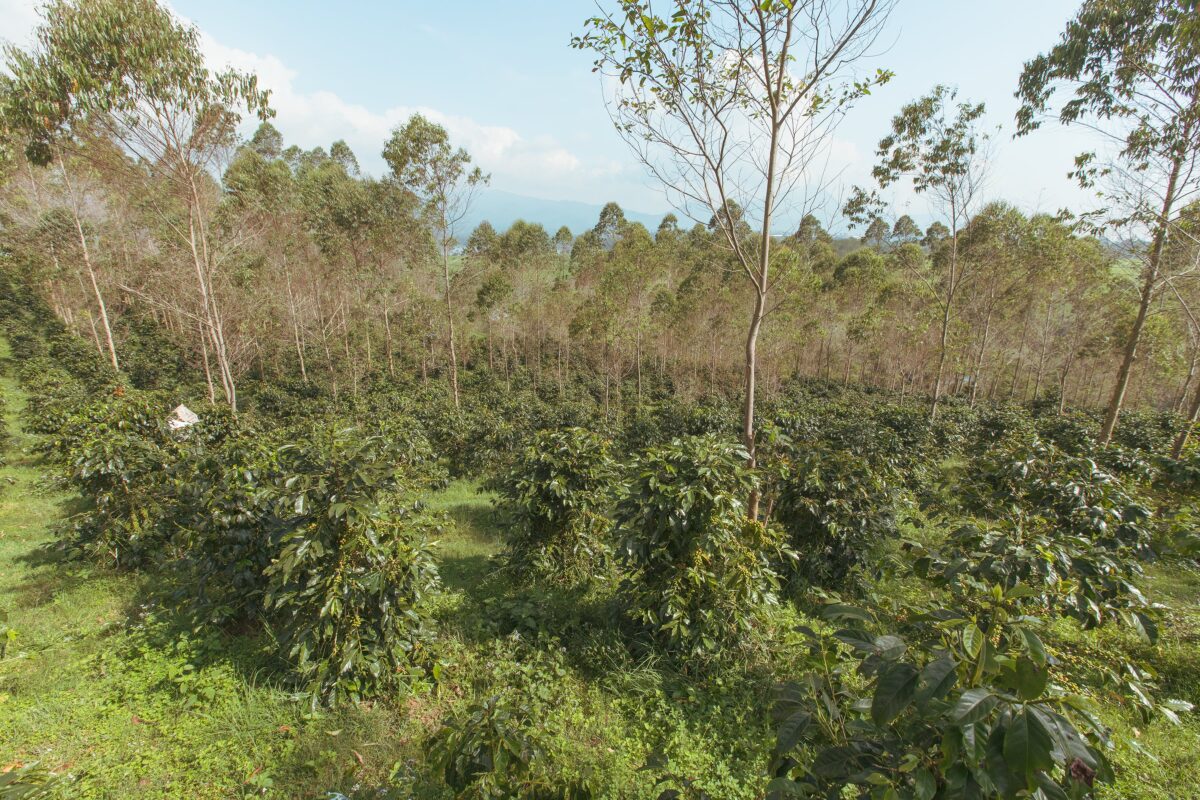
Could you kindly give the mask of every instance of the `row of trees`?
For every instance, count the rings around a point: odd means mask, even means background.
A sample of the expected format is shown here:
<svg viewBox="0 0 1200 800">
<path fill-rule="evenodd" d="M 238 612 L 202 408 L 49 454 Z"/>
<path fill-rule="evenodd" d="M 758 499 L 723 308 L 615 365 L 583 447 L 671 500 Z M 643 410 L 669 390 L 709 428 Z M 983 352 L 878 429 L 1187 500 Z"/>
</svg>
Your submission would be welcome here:
<svg viewBox="0 0 1200 800">
<path fill-rule="evenodd" d="M 863 382 L 931 397 L 932 415 L 947 393 L 971 402 L 1056 397 L 1059 403 L 1108 407 L 1106 439 L 1125 401 L 1176 409 L 1195 419 L 1200 394 L 1193 193 L 1195 62 L 1173 3 L 1087 3 L 1059 47 L 1025 67 L 1019 132 L 1030 132 L 1051 106 L 1053 87 L 1074 82 L 1077 94 L 1061 108 L 1062 120 L 1120 119 L 1124 145 L 1111 154 L 1080 157 L 1079 178 L 1107 187 L 1104 239 L 1065 216 L 1028 215 L 1002 202 L 983 203 L 988 136 L 983 109 L 942 86 L 902 109 L 879 149 L 878 186 L 910 181 L 940 219 L 923 232 L 907 215 L 894 220 L 871 188 L 856 189 L 843 211 L 866 232 L 858 242 L 829 236 L 817 215 L 826 194 L 823 141 L 849 107 L 891 76 L 884 70 L 859 78 L 847 67 L 870 50 L 891 4 L 864 0 L 840 10 L 825 2 L 687 5 L 663 19 L 624 3 L 621 14 L 593 19 L 574 45 L 597 52 L 597 65 L 623 79 L 613 115 L 650 170 L 680 192 L 676 204 L 695 224 L 670 215 L 652 232 L 609 203 L 592 230 L 573 232 L 520 221 L 502 233 L 485 223 L 467 236 L 459 229 L 474 194 L 488 179 L 437 125 L 415 115 L 385 142 L 386 177 L 365 176 L 345 142 L 308 151 L 287 144 L 270 122 L 269 97 L 249 74 L 210 72 L 199 55 L 196 34 L 151 0 L 62 0 L 49 4 L 33 50 L 7 49 L 2 108 L 8 155 L 2 201 L 9 261 L 35 278 L 61 319 L 92 340 L 114 369 L 122 369 L 122 342 L 152 321 L 214 400 L 238 409 L 238 384 L 247 374 L 322 388 L 336 397 L 357 394 L 365 381 L 384 378 L 444 379 L 456 408 L 460 368 L 489 369 L 564 395 L 584 384 L 611 415 L 667 389 L 687 395 L 742 393 L 744 444 L 754 462 L 756 392 L 776 389 L 793 374 Z M 1109 74 L 1142 86 L 1123 66 L 1132 61 L 1173 77 L 1155 84 L 1169 97 L 1110 88 L 1107 101 L 1094 99 Z M 244 114 L 263 120 L 248 142 L 237 137 Z M 807 212 L 794 232 L 778 228 L 796 210 Z"/>
</svg>

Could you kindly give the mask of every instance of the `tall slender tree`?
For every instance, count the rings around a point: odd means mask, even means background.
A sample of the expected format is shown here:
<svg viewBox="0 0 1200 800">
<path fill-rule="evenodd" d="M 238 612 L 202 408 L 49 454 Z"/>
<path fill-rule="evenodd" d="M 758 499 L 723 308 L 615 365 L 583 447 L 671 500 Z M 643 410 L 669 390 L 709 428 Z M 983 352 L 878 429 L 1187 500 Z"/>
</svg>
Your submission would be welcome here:
<svg viewBox="0 0 1200 800">
<path fill-rule="evenodd" d="M 572 39 L 573 46 L 595 53 L 595 70 L 615 78 L 617 89 L 608 106 L 615 128 L 680 209 L 700 223 L 715 220 L 725 243 L 753 291 L 753 304 L 744 342 L 742 437 L 751 467 L 756 463 L 755 400 L 759 366 L 758 342 L 774 280 L 771 271 L 773 222 L 781 211 L 799 219 L 822 199 L 828 159 L 827 138 L 853 102 L 890 77 L 885 70 L 861 77 L 853 69 L 870 52 L 894 0 L 764 0 L 667 1 L 662 12 L 645 0 L 617 0 L 614 10 L 586 20 L 584 33 Z M 758 518 L 758 494 L 753 492 L 747 502 L 748 517 Z M 753 229 L 729 209 L 752 209 Z"/>
<path fill-rule="evenodd" d="M 452 290 L 451 253 L 456 244 L 455 231 L 466 217 L 478 191 L 488 183 L 489 177 L 477 167 L 471 167 L 471 156 L 462 148 L 454 149 L 444 128 L 418 114 L 414 114 L 404 126 L 395 129 L 385 146 L 383 156 L 391 170 L 393 178 L 424 201 L 426 218 L 438 244 L 441 260 L 443 298 L 446 316 L 450 387 L 455 409 L 460 408 L 458 376 L 458 359 L 455 338 L 455 311 Z"/>
<path fill-rule="evenodd" d="M 904 106 L 892 121 L 892 132 L 879 142 L 878 150 L 879 162 L 871 172 L 881 189 L 907 178 L 915 192 L 929 195 L 947 226 L 948 236 L 943 247 L 935 248 L 934 259 L 945 265 L 939 282 L 926 281 L 939 307 L 940 325 L 936 363 L 929 417 L 936 418 L 942 394 L 951 330 L 961 289 L 969 276 L 969 267 L 959 259 L 959 239 L 961 231 L 969 224 L 986 174 L 988 135 L 980 126 L 985 109 L 983 104 L 955 103 L 957 92 L 944 86 L 936 86 L 930 94 Z M 846 208 L 852 220 L 874 222 L 878 197 L 857 188 Z"/>
<path fill-rule="evenodd" d="M 1047 118 L 1091 129 L 1106 140 L 1106 148 L 1083 153 L 1077 157 L 1073 174 L 1084 187 L 1097 187 L 1106 205 L 1101 211 L 1103 224 L 1128 229 L 1130 240 L 1149 244 L 1137 249 L 1142 262 L 1137 311 L 1125 337 L 1119 364 L 1100 435 L 1101 443 L 1109 442 L 1117 425 L 1153 302 L 1162 284 L 1162 259 L 1174 226 L 1173 213 L 1196 196 L 1200 183 L 1200 27 L 1193 0 L 1086 0 L 1053 49 L 1026 63 L 1019 82 L 1018 136 L 1030 133 Z M 1058 89 L 1069 91 L 1070 99 L 1056 104 Z"/>
<path fill-rule="evenodd" d="M 133 189 L 183 208 L 185 220 L 175 218 L 174 208 L 159 207 L 160 217 L 177 235 L 191 255 L 204 331 L 213 348 L 227 402 L 236 412 L 237 396 L 218 281 L 220 259 L 210 222 L 219 196 L 212 176 L 235 145 L 241 109 L 265 119 L 271 115 L 267 92 L 259 89 L 255 76 L 230 70 L 215 75 L 206 67 L 195 29 L 182 24 L 154 0 L 57 0 L 44 7 L 45 20 L 37 31 L 37 46 L 29 53 L 12 47 L 5 50 L 10 77 L 5 80 L 3 110 L 5 125 L 22 131 L 28 138 L 27 155 L 37 163 L 59 162 L 67 175 L 62 143 L 96 134 L 112 139 L 137 160 L 117 159 L 110 161 L 131 183 L 144 184 L 149 180 L 169 191 L 148 191 L 143 184 Z"/>
</svg>

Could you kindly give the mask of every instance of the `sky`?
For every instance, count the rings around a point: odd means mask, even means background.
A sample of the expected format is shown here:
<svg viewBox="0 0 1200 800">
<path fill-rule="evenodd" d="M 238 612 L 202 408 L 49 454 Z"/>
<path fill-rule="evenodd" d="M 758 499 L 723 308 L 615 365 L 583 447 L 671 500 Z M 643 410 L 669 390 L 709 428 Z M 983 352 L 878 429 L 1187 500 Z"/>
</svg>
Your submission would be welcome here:
<svg viewBox="0 0 1200 800">
<path fill-rule="evenodd" d="M 569 48 L 569 39 L 597 9 L 594 0 L 556 0 L 428 2 L 307 2 L 303 0 L 170 0 L 169 7 L 200 30 L 204 50 L 212 65 L 254 70 L 272 94 L 276 125 L 287 143 L 309 148 L 345 138 L 368 173 L 383 175 L 382 147 L 391 129 L 418 110 L 441 124 L 491 174 L 494 188 L 531 197 L 599 204 L 613 199 L 628 209 L 652 213 L 668 210 L 669 204 L 614 131 L 604 105 L 601 83 L 586 53 Z M 893 70 L 895 78 L 856 105 L 837 130 L 836 151 L 844 162 L 840 180 L 846 185 L 867 183 L 878 143 L 899 107 L 941 83 L 956 87 L 961 99 L 986 103 L 988 126 L 996 127 L 986 197 L 1007 200 L 1028 213 L 1084 208 L 1092 201 L 1066 177 L 1075 154 L 1086 147 L 1078 130 L 1051 126 L 1015 141 L 1012 137 L 1016 86 L 1023 62 L 1054 45 L 1077 6 L 1077 0 L 898 0 L 871 65 Z M 34 0 L 0 0 L 0 38 L 26 47 L 38 18 Z M 897 214 L 908 213 L 923 222 L 931 219 L 927 200 L 902 189 L 887 194 Z M 835 231 L 840 224 L 831 212 L 828 219 Z"/>
</svg>

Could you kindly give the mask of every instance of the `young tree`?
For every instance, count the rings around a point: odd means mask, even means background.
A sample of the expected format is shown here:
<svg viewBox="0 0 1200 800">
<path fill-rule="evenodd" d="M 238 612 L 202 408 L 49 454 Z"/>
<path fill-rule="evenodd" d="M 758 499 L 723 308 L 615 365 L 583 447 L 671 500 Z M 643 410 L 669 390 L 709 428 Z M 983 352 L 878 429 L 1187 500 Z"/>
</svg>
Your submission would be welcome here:
<svg viewBox="0 0 1200 800">
<path fill-rule="evenodd" d="M 893 243 L 898 245 L 901 244 L 917 242 L 922 238 L 922 232 L 913 219 L 907 215 L 903 215 L 896 220 L 891 230 L 890 237 Z"/>
<path fill-rule="evenodd" d="M 909 177 L 915 192 L 929 194 L 947 224 L 948 234 L 945 248 L 934 251 L 935 259 L 944 262 L 944 274 L 939 284 L 928 283 L 928 287 L 939 308 L 940 330 L 937 360 L 929 416 L 935 419 L 942 394 L 951 327 L 956 309 L 956 300 L 970 270 L 959 258 L 959 233 L 969 223 L 985 175 L 988 136 L 979 126 L 985 110 L 983 104 L 955 103 L 957 92 L 938 85 L 930 94 L 903 107 L 892 123 L 892 133 L 880 141 L 877 154 L 881 160 L 871 172 L 881 189 Z M 857 188 L 847 206 L 847 214 L 858 223 L 873 217 L 878 197 Z"/>
<path fill-rule="evenodd" d="M 554 236 L 553 241 L 556 253 L 561 256 L 569 255 L 574 239 L 573 235 L 568 227 L 563 224 L 556 232 Z"/>
<path fill-rule="evenodd" d="M 241 107 L 265 120 L 270 114 L 267 92 L 258 88 L 256 77 L 234 71 L 212 74 L 205 65 L 195 29 L 182 25 L 154 0 L 57 0 L 45 7 L 45 20 L 38 30 L 36 49 L 27 53 L 11 47 L 5 52 L 11 77 L 4 86 L 4 123 L 23 132 L 29 141 L 27 153 L 35 163 L 62 162 L 63 143 L 95 133 L 111 138 L 139 162 L 135 165 L 127 158 L 109 163 L 147 194 L 149 203 L 166 202 L 184 209 L 178 220 L 173 209 L 158 209 L 189 253 L 196 276 L 201 321 L 215 352 L 227 402 L 236 412 L 237 398 L 217 280 L 220 259 L 209 223 L 218 198 L 213 176 L 223 155 L 232 151 Z M 165 192 L 145 188 L 147 181 L 169 189 Z"/>
<path fill-rule="evenodd" d="M 415 113 L 404 126 L 395 128 L 382 153 L 396 181 L 422 199 L 425 204 L 425 215 L 439 246 L 442 265 L 443 293 L 446 314 L 451 390 L 455 408 L 460 409 L 458 369 L 454 322 L 455 311 L 451 289 L 451 274 L 450 255 L 455 244 L 454 231 L 465 218 L 478 191 L 490 180 L 478 167 L 471 167 L 471 156 L 463 149 L 452 149 L 446 129 Z"/>
<path fill-rule="evenodd" d="M 608 107 L 616 129 L 678 207 L 699 223 L 713 218 L 738 267 L 753 289 L 753 307 L 745 337 L 742 435 L 751 468 L 756 464 L 755 393 L 759 365 L 757 346 L 773 283 L 771 253 L 773 221 L 781 210 L 802 217 L 823 195 L 828 136 L 852 103 L 891 76 L 883 70 L 863 78 L 852 73 L 876 39 L 895 0 L 797 0 L 670 2 L 661 14 L 645 0 L 618 0 L 615 11 L 587 20 L 585 32 L 571 40 L 574 47 L 595 53 L 595 70 L 617 78 L 617 90 Z M 729 208 L 753 209 L 754 234 Z M 758 493 L 753 491 L 746 507 L 749 518 L 758 517 Z"/>
<path fill-rule="evenodd" d="M 1122 356 L 1100 434 L 1101 443 L 1110 441 L 1124 403 L 1132 371 L 1155 296 L 1162 285 L 1162 258 L 1173 231 L 1172 212 L 1183 206 L 1200 188 L 1200 41 L 1200 27 L 1192 0 L 1086 0 L 1055 47 L 1025 64 L 1017 95 L 1023 103 L 1017 114 L 1018 136 L 1034 131 L 1048 115 L 1066 125 L 1082 124 L 1106 137 L 1113 146 L 1109 155 L 1089 151 L 1078 156 L 1073 174 L 1084 187 L 1101 186 L 1109 224 L 1130 230 L 1130 239 L 1150 242 L 1140 249 L 1142 264 L 1137 312 L 1125 338 Z M 1054 95 L 1060 87 L 1072 92 L 1070 99 L 1053 109 Z"/>
<path fill-rule="evenodd" d="M 890 235 L 890 228 L 885 220 L 881 216 L 876 216 L 869 223 L 861 239 L 862 244 L 877 250 L 882 249 L 887 242 Z"/>
</svg>

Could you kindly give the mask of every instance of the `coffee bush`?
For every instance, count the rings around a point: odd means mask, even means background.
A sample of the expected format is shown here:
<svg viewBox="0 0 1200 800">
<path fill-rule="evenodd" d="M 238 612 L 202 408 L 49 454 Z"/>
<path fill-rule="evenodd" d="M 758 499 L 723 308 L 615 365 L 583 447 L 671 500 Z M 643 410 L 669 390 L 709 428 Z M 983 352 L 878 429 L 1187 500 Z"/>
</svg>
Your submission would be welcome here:
<svg viewBox="0 0 1200 800">
<path fill-rule="evenodd" d="M 616 489 L 618 467 L 611 454 L 611 442 L 602 436 L 581 428 L 541 432 L 521 451 L 508 471 L 490 485 L 500 494 L 497 506 L 506 525 L 508 538 L 507 561 L 519 573 L 566 581 L 576 580 L 601 572 L 609 558 L 609 507 Z"/>
<path fill-rule="evenodd" d="M 756 480 L 746 467 L 746 452 L 738 445 L 711 434 L 677 439 L 643 453 L 632 463 L 628 487 L 615 512 L 620 559 L 627 573 L 619 592 L 628 615 L 675 655 L 687 656 L 709 654 L 751 632 L 755 608 L 775 601 L 780 579 L 773 566 L 785 553 L 781 534 L 747 517 L 747 498 L 757 489 Z"/>
</svg>

